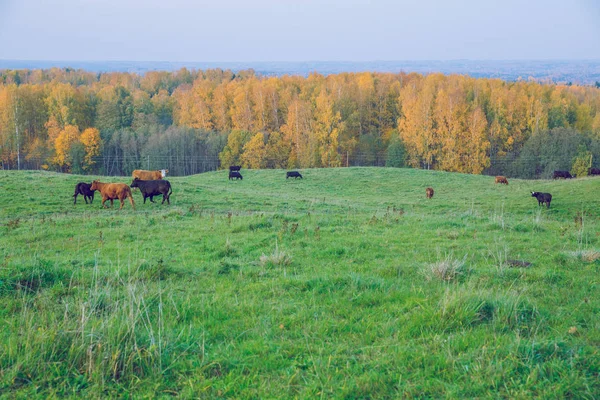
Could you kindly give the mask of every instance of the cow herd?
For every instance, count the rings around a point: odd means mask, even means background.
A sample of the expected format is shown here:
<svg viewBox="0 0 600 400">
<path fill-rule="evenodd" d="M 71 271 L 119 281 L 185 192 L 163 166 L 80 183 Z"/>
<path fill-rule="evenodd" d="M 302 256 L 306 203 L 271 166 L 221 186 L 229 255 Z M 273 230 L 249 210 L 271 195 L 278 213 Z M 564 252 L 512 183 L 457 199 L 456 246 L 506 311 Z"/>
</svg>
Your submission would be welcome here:
<svg viewBox="0 0 600 400">
<path fill-rule="evenodd" d="M 152 203 L 154 196 L 162 196 L 162 205 L 166 201 L 170 205 L 170 197 L 172 190 L 170 182 L 164 179 L 169 170 L 165 169 L 153 171 L 139 170 L 134 170 L 132 174 L 133 180 L 130 186 L 123 183 L 105 183 L 95 180 L 90 184 L 84 182 L 80 182 L 75 186 L 74 199 L 74 204 L 76 204 L 77 196 L 82 195 L 86 204 L 93 202 L 95 191 L 100 191 L 102 198 L 102 206 L 105 207 L 105 201 L 110 200 L 112 208 L 114 199 L 120 201 L 120 209 L 122 209 L 127 198 L 135 211 L 135 204 L 132 195 L 131 188 L 138 188 L 143 197 L 144 205 L 148 197 Z M 530 195 L 538 200 L 538 207 L 545 204 L 549 209 L 552 198 L 551 193 L 545 193 L 532 191 Z M 229 180 L 244 180 L 240 172 L 242 166 L 229 166 Z M 570 179 L 574 177 L 567 171 L 562 171 L 558 170 L 553 172 L 553 179 L 559 179 L 559 178 Z M 297 171 L 286 171 L 286 178 L 303 179 L 303 176 Z M 508 179 L 503 176 L 495 176 L 495 184 L 501 184 L 508 185 Z M 429 186 L 426 190 L 426 198 L 431 199 L 434 194 L 434 189 Z M 590 168 L 588 172 L 591 175 L 600 175 L 600 169 L 596 168 Z"/>
<path fill-rule="evenodd" d="M 545 193 L 532 191 L 530 195 L 538 200 L 538 207 L 545 204 L 549 209 L 552 199 L 552 195 L 549 193 Z M 557 170 L 553 172 L 553 179 L 570 179 L 575 178 L 568 171 Z M 495 184 L 501 184 L 508 185 L 508 179 L 504 176 L 495 176 Z M 600 175 L 600 168 L 589 168 L 588 173 L 591 176 Z M 434 194 L 433 188 L 429 187 L 426 190 L 426 198 L 431 199 Z"/>
<path fill-rule="evenodd" d="M 102 206 L 105 207 L 105 202 L 110 200 L 112 208 L 114 200 L 120 200 L 120 209 L 122 209 L 127 198 L 135 211 L 135 203 L 132 196 L 131 188 L 138 188 L 143 197 L 144 205 L 148 198 L 154 203 L 153 196 L 162 196 L 162 204 L 166 201 L 170 205 L 170 197 L 172 193 L 172 188 L 170 182 L 164 179 L 169 170 L 167 169 L 153 171 L 141 170 L 134 170 L 132 173 L 133 182 L 129 185 L 122 183 L 105 183 L 95 180 L 91 183 L 80 182 L 75 186 L 74 199 L 74 205 L 76 203 L 78 195 L 83 195 L 86 204 L 93 202 L 95 191 L 100 191 L 102 198 Z M 229 180 L 244 180 L 240 172 L 242 166 L 229 166 Z M 291 177 L 303 179 L 302 175 L 297 171 L 288 171 L 286 174 L 286 179 Z"/>
</svg>

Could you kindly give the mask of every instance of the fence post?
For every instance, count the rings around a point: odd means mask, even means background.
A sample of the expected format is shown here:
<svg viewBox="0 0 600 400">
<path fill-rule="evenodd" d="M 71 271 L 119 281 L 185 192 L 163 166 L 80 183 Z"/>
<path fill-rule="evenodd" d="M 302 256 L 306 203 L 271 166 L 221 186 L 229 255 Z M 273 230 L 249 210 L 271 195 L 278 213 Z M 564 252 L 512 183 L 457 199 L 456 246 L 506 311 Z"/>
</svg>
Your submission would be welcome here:
<svg viewBox="0 0 600 400">
<path fill-rule="evenodd" d="M 147 170 L 150 170 L 149 165 L 149 160 L 150 162 L 149 158 L 149 155 L 147 155 Z"/>
</svg>

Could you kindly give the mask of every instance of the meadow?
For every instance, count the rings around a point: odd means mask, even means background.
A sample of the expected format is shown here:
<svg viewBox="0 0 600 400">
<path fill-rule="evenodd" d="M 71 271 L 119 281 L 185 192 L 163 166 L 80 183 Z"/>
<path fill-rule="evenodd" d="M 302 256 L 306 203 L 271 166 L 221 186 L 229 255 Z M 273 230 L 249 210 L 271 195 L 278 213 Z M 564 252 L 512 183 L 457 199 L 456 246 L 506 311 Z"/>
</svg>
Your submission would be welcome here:
<svg viewBox="0 0 600 400">
<path fill-rule="evenodd" d="M 305 180 L 286 180 L 283 170 L 243 170 L 244 181 L 228 181 L 226 170 L 184 177 L 168 177 L 173 187 L 170 206 L 142 202 L 141 194 L 134 192 L 137 211 L 127 201 L 123 210 L 101 208 L 99 192 L 92 204 L 86 205 L 81 195 L 74 206 L 72 193 L 76 182 L 100 178 L 38 171 L 0 171 L 0 397 L 70 397 L 297 398 L 528 398 L 598 398 L 600 389 L 600 177 L 554 181 L 509 179 L 509 186 L 495 185 L 493 177 L 411 169 L 342 168 L 301 170 Z M 531 191 L 551 192 L 553 197 L 551 208 L 539 207 Z M 130 177 L 104 177 L 106 181 L 131 183 Z M 427 185 L 436 189 L 433 199 L 424 198 Z"/>
</svg>

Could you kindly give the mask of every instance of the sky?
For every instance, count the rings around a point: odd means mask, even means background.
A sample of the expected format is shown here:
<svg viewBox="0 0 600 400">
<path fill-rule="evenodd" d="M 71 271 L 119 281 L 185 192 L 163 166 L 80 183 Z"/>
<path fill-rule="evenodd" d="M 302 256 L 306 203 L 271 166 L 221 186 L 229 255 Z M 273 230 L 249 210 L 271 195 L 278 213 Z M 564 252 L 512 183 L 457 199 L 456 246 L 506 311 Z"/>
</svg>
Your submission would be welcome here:
<svg viewBox="0 0 600 400">
<path fill-rule="evenodd" d="M 561 60 L 600 59 L 600 1 L 594 0 L 264 0 L 0 0 L 0 60 L 157 61 L 233 62 L 238 61 L 367 61 L 390 60 Z"/>
</svg>

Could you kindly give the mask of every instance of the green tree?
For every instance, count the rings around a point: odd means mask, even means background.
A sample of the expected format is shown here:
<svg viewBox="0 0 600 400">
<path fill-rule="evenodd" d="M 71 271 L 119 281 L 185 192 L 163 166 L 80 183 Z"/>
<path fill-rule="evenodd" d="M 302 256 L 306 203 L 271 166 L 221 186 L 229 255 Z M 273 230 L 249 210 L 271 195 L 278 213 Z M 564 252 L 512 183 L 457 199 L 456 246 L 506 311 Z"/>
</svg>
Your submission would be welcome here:
<svg viewBox="0 0 600 400">
<path fill-rule="evenodd" d="M 233 130 L 229 135 L 227 139 L 227 144 L 218 156 L 221 162 L 221 166 L 224 168 L 233 165 L 239 165 L 241 162 L 241 156 L 243 152 L 243 148 L 246 143 L 250 140 L 251 134 L 249 131 Z"/>
<path fill-rule="evenodd" d="M 386 152 L 386 159 L 385 163 L 386 167 L 395 167 L 399 168 L 405 166 L 406 153 L 406 149 L 400 138 L 396 136 L 394 136 L 389 145 Z"/>
<path fill-rule="evenodd" d="M 573 176 L 580 177 L 584 177 L 588 175 L 588 170 L 591 166 L 592 154 L 587 148 L 584 144 L 579 145 L 578 152 L 577 156 L 573 159 L 573 163 L 570 171 Z"/>
</svg>

